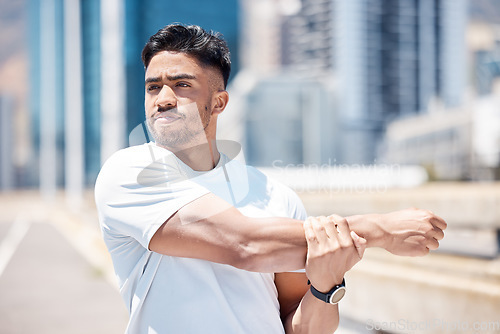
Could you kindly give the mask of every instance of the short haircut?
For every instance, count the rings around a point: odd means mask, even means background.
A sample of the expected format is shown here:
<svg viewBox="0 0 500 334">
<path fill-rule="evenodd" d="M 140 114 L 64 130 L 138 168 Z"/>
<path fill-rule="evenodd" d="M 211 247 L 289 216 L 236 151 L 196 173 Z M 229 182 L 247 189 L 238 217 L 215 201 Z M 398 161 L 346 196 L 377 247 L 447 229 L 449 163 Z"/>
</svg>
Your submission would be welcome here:
<svg viewBox="0 0 500 334">
<path fill-rule="evenodd" d="M 230 53 L 227 44 L 221 34 L 212 31 L 208 32 L 199 26 L 195 25 L 176 24 L 171 24 L 166 26 L 150 37 L 142 51 L 142 60 L 146 69 L 149 65 L 152 58 L 158 53 L 164 51 L 168 51 L 184 53 L 197 59 L 202 65 L 214 67 L 219 70 L 224 80 L 224 88 L 226 88 L 230 73 L 231 67 Z"/>
</svg>

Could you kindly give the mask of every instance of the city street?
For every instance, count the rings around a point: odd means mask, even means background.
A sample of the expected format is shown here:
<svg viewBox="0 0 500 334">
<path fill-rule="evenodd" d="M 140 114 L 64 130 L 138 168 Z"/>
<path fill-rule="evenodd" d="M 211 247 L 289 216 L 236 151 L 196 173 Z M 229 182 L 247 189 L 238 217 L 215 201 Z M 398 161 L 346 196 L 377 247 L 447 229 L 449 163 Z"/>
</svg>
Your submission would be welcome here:
<svg viewBox="0 0 500 334">
<path fill-rule="evenodd" d="M 12 205 L 5 207 L 6 201 L 2 201 L 2 214 L 0 222 L 0 334 L 26 334 L 30 333 L 45 334 L 67 333 L 76 334 L 123 333 L 127 323 L 127 312 L 116 287 L 109 283 L 101 269 L 89 263 L 57 228 L 53 222 L 34 219 L 19 210 L 15 217 L 8 213 L 14 211 Z M 31 215 L 41 208 L 38 202 L 31 206 Z M 25 203 L 34 203 L 28 199 Z"/>
</svg>

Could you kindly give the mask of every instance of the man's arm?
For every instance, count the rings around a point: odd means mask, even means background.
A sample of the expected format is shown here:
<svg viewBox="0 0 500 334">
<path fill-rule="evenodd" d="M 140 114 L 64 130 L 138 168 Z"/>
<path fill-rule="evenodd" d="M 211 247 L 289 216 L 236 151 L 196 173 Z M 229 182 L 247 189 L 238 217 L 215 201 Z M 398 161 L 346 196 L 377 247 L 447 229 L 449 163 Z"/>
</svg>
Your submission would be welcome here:
<svg viewBox="0 0 500 334">
<path fill-rule="evenodd" d="M 278 299 L 280 306 L 280 314 L 285 330 L 286 334 L 294 333 L 300 333 L 299 328 L 305 331 L 307 327 L 306 322 L 310 323 L 314 322 L 314 318 L 305 319 L 307 316 L 308 308 L 312 316 L 318 316 L 317 324 L 325 325 L 331 334 L 338 325 L 339 320 L 338 313 L 338 309 L 337 305 L 329 305 L 319 300 L 312 296 L 309 290 L 308 279 L 305 273 L 289 272 L 285 273 L 275 273 L 275 283 L 278 293 Z"/>
<path fill-rule="evenodd" d="M 308 248 L 306 270 L 307 276 L 302 273 L 284 273 L 276 274 L 275 283 L 278 290 L 278 299 L 280 303 L 280 311 L 286 334 L 298 334 L 309 333 L 320 334 L 333 333 L 338 326 L 339 321 L 338 306 L 326 303 L 313 296 L 307 284 L 307 277 L 313 286 L 318 290 L 326 293 L 334 286 L 341 283 L 345 274 L 349 270 L 362 258 L 366 245 L 366 241 L 350 231 L 346 220 L 338 216 L 332 216 L 328 218 L 323 217 L 319 218 L 309 218 L 304 224 Z"/>
<path fill-rule="evenodd" d="M 446 223 L 440 218 L 427 211 L 412 209 L 407 209 L 382 215 L 376 214 L 352 216 L 345 219 L 349 222 L 349 227 L 355 229 L 357 234 L 370 236 L 367 241 L 367 247 L 382 247 L 395 254 L 414 256 L 426 254 L 429 250 L 428 246 L 437 248 L 437 240 L 425 240 L 431 238 L 442 239 Z M 329 326 L 335 327 L 338 322 L 338 311 L 325 303 L 314 306 L 321 308 L 305 307 L 310 303 L 317 301 L 311 298 L 306 273 L 276 273 L 275 282 L 278 292 L 278 296 L 282 321 L 287 329 L 287 334 L 292 333 L 302 327 L 292 325 L 307 316 L 307 311 L 313 316 L 328 314 L 320 319 L 316 322 L 327 327 L 326 332 L 331 333 Z M 324 319 L 330 319 L 331 324 Z M 315 332 L 322 333 L 317 328 Z M 295 313 L 299 312 L 300 316 Z"/>
<path fill-rule="evenodd" d="M 244 216 L 235 208 L 212 193 L 201 197 L 181 208 L 160 227 L 150 241 L 149 250 L 166 255 L 202 259 L 218 263 L 228 264 L 245 270 L 261 272 L 283 272 L 304 268 L 306 253 L 306 244 L 303 227 L 300 221 L 287 218 L 253 218 Z M 422 255 L 438 247 L 438 240 L 442 239 L 446 223 L 440 218 L 426 211 L 410 209 L 382 215 L 363 215 L 347 217 L 350 229 L 354 231 L 367 240 L 370 247 L 382 247 L 397 255 Z"/>
<path fill-rule="evenodd" d="M 346 217 L 351 230 L 355 231 L 358 235 L 366 239 L 369 247 L 381 247 L 396 255 L 405 256 L 422 256 L 427 254 L 431 250 L 436 250 L 439 246 L 439 240 L 443 239 L 445 230 L 447 226 L 446 222 L 441 218 L 429 211 L 413 208 L 391 212 L 386 214 L 372 214 L 358 215 Z"/>
<path fill-rule="evenodd" d="M 149 246 L 150 250 L 159 253 L 172 256 L 202 259 L 218 263 L 228 264 L 241 269 L 259 272 L 271 272 L 290 271 L 304 268 L 306 253 L 306 244 L 302 221 L 286 218 L 251 218 L 243 215 L 235 208 L 223 200 L 212 194 L 207 194 L 181 208 L 161 226 L 151 239 Z"/>
</svg>

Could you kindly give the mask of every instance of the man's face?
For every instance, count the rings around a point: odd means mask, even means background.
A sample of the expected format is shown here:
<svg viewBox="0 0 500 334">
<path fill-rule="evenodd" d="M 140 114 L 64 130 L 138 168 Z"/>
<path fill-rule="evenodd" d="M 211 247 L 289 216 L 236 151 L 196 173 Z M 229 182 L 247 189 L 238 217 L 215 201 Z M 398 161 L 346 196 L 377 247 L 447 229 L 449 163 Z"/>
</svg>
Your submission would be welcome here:
<svg viewBox="0 0 500 334">
<path fill-rule="evenodd" d="M 213 106 L 214 80 L 217 76 L 217 70 L 201 66 L 196 59 L 183 53 L 178 53 L 162 51 L 152 58 L 145 75 L 145 107 L 147 124 L 157 144 L 169 149 L 179 149 L 207 143 L 207 135 L 204 131 L 215 130 L 211 115 Z"/>
</svg>

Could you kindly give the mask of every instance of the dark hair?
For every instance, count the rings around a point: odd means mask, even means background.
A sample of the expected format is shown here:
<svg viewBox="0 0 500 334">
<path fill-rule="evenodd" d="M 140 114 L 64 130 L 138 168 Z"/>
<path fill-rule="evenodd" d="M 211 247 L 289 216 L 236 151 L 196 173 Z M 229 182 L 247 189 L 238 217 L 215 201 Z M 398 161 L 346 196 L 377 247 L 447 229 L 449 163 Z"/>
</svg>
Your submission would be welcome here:
<svg viewBox="0 0 500 334">
<path fill-rule="evenodd" d="M 230 73 L 231 65 L 230 55 L 228 47 L 221 34 L 212 31 L 208 32 L 199 26 L 195 25 L 169 24 L 150 37 L 142 51 L 142 60 L 146 69 L 154 55 L 162 51 L 167 51 L 180 52 L 194 57 L 203 65 L 215 67 L 221 72 L 224 82 L 224 87 L 226 87 Z"/>
</svg>

